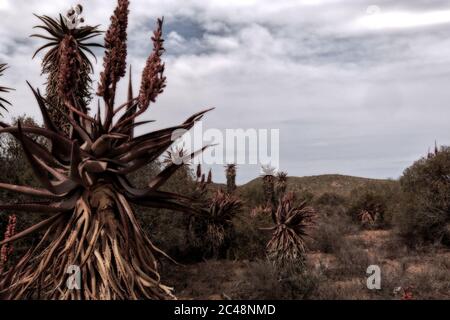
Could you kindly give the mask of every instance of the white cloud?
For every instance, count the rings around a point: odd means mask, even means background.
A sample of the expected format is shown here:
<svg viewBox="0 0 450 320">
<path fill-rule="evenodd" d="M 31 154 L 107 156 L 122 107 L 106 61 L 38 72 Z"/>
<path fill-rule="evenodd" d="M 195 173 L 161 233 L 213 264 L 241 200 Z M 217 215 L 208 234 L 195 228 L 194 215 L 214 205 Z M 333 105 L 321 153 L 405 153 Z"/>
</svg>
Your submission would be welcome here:
<svg viewBox="0 0 450 320">
<path fill-rule="evenodd" d="M 426 1 L 426 11 L 419 13 L 418 8 L 424 9 L 423 1 L 404 0 L 393 2 L 385 0 L 377 1 L 381 11 L 378 15 L 367 15 L 366 10 L 373 3 L 368 0 L 325 1 L 261 0 L 257 1 L 145 0 L 131 0 L 129 63 L 133 65 L 135 87 L 139 82 L 140 72 L 150 48 L 150 32 L 154 25 L 154 17 L 166 16 L 166 34 L 168 88 L 146 117 L 157 120 L 156 127 L 174 124 L 202 108 L 213 106 L 217 109 L 205 118 L 204 128 L 279 128 L 281 136 L 281 167 L 294 175 L 304 175 L 326 173 L 342 173 L 378 177 L 397 177 L 408 163 L 424 153 L 436 138 L 439 143 L 450 143 L 448 124 L 450 97 L 448 86 L 450 79 L 450 50 L 449 29 L 441 0 Z M 32 51 L 41 43 L 27 38 L 37 20 L 30 13 L 54 15 L 70 6 L 73 2 L 15 0 L 0 19 L 0 61 L 9 63 L 11 67 L 2 81 L 18 89 L 9 96 L 16 106 L 10 112 L 14 115 L 27 113 L 38 117 L 38 110 L 25 83 L 26 78 L 36 85 L 43 85 L 44 79 L 39 77 L 39 59 L 31 60 Z M 115 2 L 110 0 L 84 1 L 87 23 L 101 23 L 105 29 Z M 258 168 L 241 166 L 238 176 L 240 183 L 258 175 Z M 218 168 L 214 177 L 223 180 L 222 168 Z M 126 91 L 124 81 L 120 87 L 122 94 Z M 95 68 L 101 70 L 101 56 Z M 396 16 L 388 16 L 393 12 L 403 13 Z M 370 28 L 371 23 L 382 28 Z"/>
<path fill-rule="evenodd" d="M 0 0 L 0 11 L 5 11 L 10 10 L 11 6 L 9 0 Z"/>
<path fill-rule="evenodd" d="M 410 28 L 435 25 L 440 24 L 450 23 L 450 10 L 440 10 L 442 11 L 420 12 L 394 12 L 378 13 L 365 16 L 358 19 L 355 24 L 355 28 L 365 28 L 373 30 L 404 28 Z"/>
</svg>

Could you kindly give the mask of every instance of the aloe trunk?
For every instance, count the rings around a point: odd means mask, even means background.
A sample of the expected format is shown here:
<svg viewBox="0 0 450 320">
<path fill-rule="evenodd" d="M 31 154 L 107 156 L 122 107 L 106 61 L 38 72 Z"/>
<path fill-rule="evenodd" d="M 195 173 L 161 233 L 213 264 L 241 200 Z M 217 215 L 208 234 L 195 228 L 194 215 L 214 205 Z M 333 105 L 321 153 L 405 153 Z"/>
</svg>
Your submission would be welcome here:
<svg viewBox="0 0 450 320">
<path fill-rule="evenodd" d="M 171 293 L 169 288 L 161 284 L 157 271 L 158 267 L 157 256 L 165 255 L 154 246 L 139 226 L 129 202 L 113 186 L 106 184 L 100 184 L 88 192 L 84 192 L 78 200 L 72 214 L 59 214 L 47 220 L 48 225 L 46 231 L 39 244 L 27 253 L 19 262 L 13 271 L 2 281 L 10 284 L 4 298 L 15 299 L 23 299 L 44 297 L 50 299 L 146 299 L 171 297 Z M 68 266 L 79 266 L 82 281 L 80 291 L 66 286 Z"/>
</svg>

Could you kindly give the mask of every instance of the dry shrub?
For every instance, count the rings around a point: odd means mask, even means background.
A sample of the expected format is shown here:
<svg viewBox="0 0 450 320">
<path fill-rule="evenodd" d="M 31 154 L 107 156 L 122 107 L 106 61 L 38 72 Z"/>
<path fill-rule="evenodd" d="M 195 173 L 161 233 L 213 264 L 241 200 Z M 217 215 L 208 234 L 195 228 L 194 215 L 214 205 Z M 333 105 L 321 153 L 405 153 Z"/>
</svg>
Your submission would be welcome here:
<svg viewBox="0 0 450 320">
<path fill-rule="evenodd" d="M 394 219 L 395 225 L 399 235 L 410 248 L 415 248 L 432 243 L 447 243 L 449 237 L 446 225 L 447 218 L 445 212 L 431 207 L 420 202 L 421 201 L 412 196 L 405 195 L 405 200 L 403 200 L 403 207 L 399 214 Z"/>
<path fill-rule="evenodd" d="M 387 202 L 385 198 L 381 195 L 371 191 L 367 191 L 360 195 L 354 198 L 350 207 L 348 211 L 348 215 L 352 217 L 356 221 L 360 223 L 362 227 L 367 228 L 381 227 L 384 223 L 384 217 L 387 210 Z"/>
<path fill-rule="evenodd" d="M 333 215 L 337 215 L 342 216 L 346 214 L 349 200 L 347 198 L 335 193 L 331 192 L 326 192 L 313 200 L 314 206 L 321 215 L 329 216 Z"/>
<path fill-rule="evenodd" d="M 356 276 L 365 277 L 366 273 L 367 267 L 372 264 L 367 251 L 360 247 L 352 241 L 344 239 L 340 244 L 338 249 L 336 253 L 337 263 L 337 267 L 334 271 L 339 274 L 345 277 L 351 277 Z"/>
<path fill-rule="evenodd" d="M 311 233 L 311 239 L 308 240 L 308 247 L 313 251 L 319 251 L 325 253 L 334 253 L 338 251 L 342 242 L 344 241 L 344 237 L 355 232 L 357 228 L 348 216 L 333 214 L 335 215 L 326 216 L 322 215 L 317 221 L 317 224 Z"/>
<path fill-rule="evenodd" d="M 423 269 L 411 271 L 411 269 L 418 265 L 426 259 L 425 256 L 417 255 L 418 256 L 401 259 L 399 268 L 393 269 L 382 269 L 382 273 L 381 290 L 372 290 L 370 298 L 377 299 L 405 299 L 405 290 L 411 294 L 410 299 L 423 299 L 427 300 L 434 299 L 448 299 L 450 296 L 450 283 L 448 280 L 448 270 L 450 270 L 450 262 L 448 257 L 434 256 L 432 261 L 429 261 Z"/>
<path fill-rule="evenodd" d="M 400 181 L 404 197 L 402 209 L 395 218 L 395 223 L 399 233 L 409 246 L 416 246 L 425 243 L 445 243 L 450 242 L 448 231 L 445 226 L 450 220 L 450 147 L 443 147 L 439 149 L 436 147 L 435 151 L 427 156 L 415 162 L 410 168 L 406 169 Z"/>
<path fill-rule="evenodd" d="M 248 270 L 243 274 L 239 288 L 238 299 L 265 300 L 292 300 L 309 299 L 313 297 L 320 284 L 323 280 L 322 275 L 302 267 L 292 267 L 285 269 L 276 268 L 272 263 L 266 260 L 258 260 L 248 264 Z"/>
<path fill-rule="evenodd" d="M 348 200 L 344 197 L 338 194 L 331 192 L 327 192 L 325 193 L 324 193 L 315 200 L 315 204 L 318 205 L 327 205 L 335 207 L 341 205 L 346 205 Z"/>
<path fill-rule="evenodd" d="M 271 235 L 254 228 L 258 225 L 266 225 L 270 223 L 270 214 L 265 215 L 261 214 L 254 217 L 250 216 L 247 211 L 240 215 L 234 220 L 235 232 L 235 237 L 230 249 L 231 255 L 230 257 L 240 260 L 252 260 L 261 259 L 265 257 L 265 251 L 266 245 Z"/>
</svg>

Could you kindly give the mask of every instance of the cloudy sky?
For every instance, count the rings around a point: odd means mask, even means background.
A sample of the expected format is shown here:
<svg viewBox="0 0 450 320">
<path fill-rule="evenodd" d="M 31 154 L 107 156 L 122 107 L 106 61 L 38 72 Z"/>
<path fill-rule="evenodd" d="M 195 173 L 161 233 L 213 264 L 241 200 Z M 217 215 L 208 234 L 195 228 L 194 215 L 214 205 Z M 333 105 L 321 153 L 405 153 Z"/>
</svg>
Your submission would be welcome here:
<svg viewBox="0 0 450 320">
<path fill-rule="evenodd" d="M 404 169 L 433 146 L 436 139 L 439 144 L 450 144 L 450 0 L 303 0 L 131 0 L 129 63 L 133 64 L 133 80 L 139 81 L 140 71 L 151 48 L 149 38 L 156 16 L 165 16 L 166 58 L 168 88 L 146 117 L 157 120 L 158 126 L 175 124 L 202 108 L 212 106 L 217 108 L 203 121 L 204 128 L 280 129 L 280 168 L 298 176 L 334 173 L 377 178 L 398 178 Z M 58 14 L 77 2 L 49 0 L 0 0 L 0 62 L 6 62 L 11 66 L 1 83 L 18 89 L 8 97 L 15 103 L 8 117 L 26 113 L 40 118 L 30 92 L 25 85 L 26 79 L 36 86 L 42 86 L 45 80 L 40 77 L 40 59 L 30 60 L 40 41 L 28 37 L 37 21 L 32 13 L 52 15 Z M 84 0 L 86 23 L 101 24 L 105 30 L 115 2 L 110 0 Z M 260 173 L 257 166 L 239 166 L 238 183 L 244 183 Z M 223 181 L 222 166 L 215 166 L 215 180 Z"/>
</svg>

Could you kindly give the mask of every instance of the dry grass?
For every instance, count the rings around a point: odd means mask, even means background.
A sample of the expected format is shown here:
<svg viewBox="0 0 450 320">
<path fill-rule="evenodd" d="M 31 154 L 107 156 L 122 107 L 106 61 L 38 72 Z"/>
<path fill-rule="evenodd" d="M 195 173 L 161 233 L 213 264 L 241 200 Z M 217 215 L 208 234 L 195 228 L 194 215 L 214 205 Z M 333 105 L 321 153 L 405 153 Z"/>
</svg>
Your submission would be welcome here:
<svg viewBox="0 0 450 320">
<path fill-rule="evenodd" d="M 177 267 L 163 276 L 170 278 L 169 284 L 178 284 L 175 291 L 181 298 L 198 299 L 338 299 L 355 300 L 404 299 L 404 289 L 408 289 L 414 299 L 449 299 L 450 285 L 448 274 L 450 267 L 450 251 L 440 247 L 423 247 L 411 252 L 391 230 L 360 230 L 352 224 L 348 225 L 345 219 L 340 220 L 336 217 L 330 217 L 322 220 L 314 234 L 319 240 L 309 244 L 315 251 L 307 254 L 307 262 L 304 268 L 282 272 L 264 259 L 257 259 L 253 261 L 211 261 L 184 267 Z M 381 290 L 368 290 L 366 284 L 367 277 L 366 270 L 370 264 L 380 265 L 381 271 Z M 329 238 L 325 237 L 327 231 L 338 230 Z M 337 241 L 335 246 L 329 246 L 333 239 Z M 395 294 L 394 290 L 399 287 L 403 288 Z M 223 272 L 217 274 L 217 267 Z M 325 248 L 326 254 L 320 248 Z"/>
</svg>

